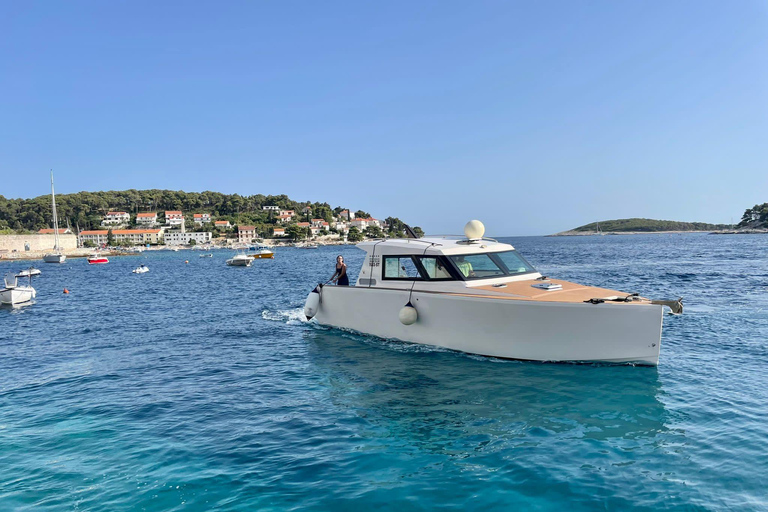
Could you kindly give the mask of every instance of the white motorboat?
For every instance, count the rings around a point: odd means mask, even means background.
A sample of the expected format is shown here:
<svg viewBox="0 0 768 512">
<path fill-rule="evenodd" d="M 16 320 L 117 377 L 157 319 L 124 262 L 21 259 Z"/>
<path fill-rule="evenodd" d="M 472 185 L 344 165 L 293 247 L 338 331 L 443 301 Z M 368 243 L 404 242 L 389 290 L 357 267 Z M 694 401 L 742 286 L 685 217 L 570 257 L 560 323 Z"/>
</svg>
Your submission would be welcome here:
<svg viewBox="0 0 768 512">
<path fill-rule="evenodd" d="M 510 245 L 482 237 L 485 229 L 479 221 L 470 221 L 465 229 L 466 238 L 434 237 L 366 241 L 356 245 L 367 253 L 355 286 L 318 286 L 307 297 L 304 315 L 323 325 L 352 330 L 381 337 L 441 347 L 474 354 L 519 360 L 658 364 L 664 307 L 668 307 L 676 314 L 682 313 L 682 300 L 657 301 L 614 290 L 587 286 L 543 276 Z"/>
<path fill-rule="evenodd" d="M 30 279 L 30 284 L 27 286 L 20 286 L 17 279 L 13 274 L 9 273 L 4 277 L 4 288 L 0 289 L 0 304 L 11 305 L 23 304 L 24 303 L 29 302 L 36 297 L 36 291 L 31 285 L 31 276 Z"/>
<path fill-rule="evenodd" d="M 213 257 L 212 253 L 207 253 L 209 254 L 202 254 L 198 256 L 201 258 L 211 258 Z"/>
<path fill-rule="evenodd" d="M 59 238 L 58 221 L 55 197 L 53 172 L 51 170 L 51 185 L 52 207 L 53 224 L 54 234 L 54 247 L 52 252 L 44 255 L 42 260 L 46 263 L 62 263 L 66 260 L 66 256 L 62 252 Z"/>
<path fill-rule="evenodd" d="M 30 268 L 19 271 L 16 275 L 17 278 L 24 277 L 36 276 L 41 274 L 41 270 L 38 269 L 34 267 L 28 267 Z"/>
<path fill-rule="evenodd" d="M 141 274 L 149 272 L 149 268 L 143 264 L 138 267 L 132 270 L 132 273 L 137 274 Z"/>
<path fill-rule="evenodd" d="M 319 249 L 318 245 L 314 243 L 306 243 L 302 244 L 296 245 L 297 248 L 306 249 Z"/>
<path fill-rule="evenodd" d="M 250 267 L 253 261 L 253 259 L 247 255 L 243 254 L 238 254 L 231 258 L 226 261 L 226 265 L 231 266 L 239 266 Z"/>
</svg>

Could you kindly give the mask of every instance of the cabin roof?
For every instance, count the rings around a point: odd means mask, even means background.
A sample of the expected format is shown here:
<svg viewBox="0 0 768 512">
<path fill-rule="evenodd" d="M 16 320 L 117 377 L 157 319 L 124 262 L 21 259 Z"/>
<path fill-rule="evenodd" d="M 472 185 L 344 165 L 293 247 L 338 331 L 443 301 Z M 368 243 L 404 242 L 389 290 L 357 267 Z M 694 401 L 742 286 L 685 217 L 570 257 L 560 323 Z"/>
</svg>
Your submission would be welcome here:
<svg viewBox="0 0 768 512">
<path fill-rule="evenodd" d="M 375 245 L 377 253 L 396 254 L 465 254 L 506 251 L 515 249 L 512 245 L 503 243 L 490 239 L 485 239 L 469 241 L 465 238 L 455 237 L 426 237 L 417 239 L 407 238 L 363 241 L 356 246 L 370 253 Z"/>
</svg>

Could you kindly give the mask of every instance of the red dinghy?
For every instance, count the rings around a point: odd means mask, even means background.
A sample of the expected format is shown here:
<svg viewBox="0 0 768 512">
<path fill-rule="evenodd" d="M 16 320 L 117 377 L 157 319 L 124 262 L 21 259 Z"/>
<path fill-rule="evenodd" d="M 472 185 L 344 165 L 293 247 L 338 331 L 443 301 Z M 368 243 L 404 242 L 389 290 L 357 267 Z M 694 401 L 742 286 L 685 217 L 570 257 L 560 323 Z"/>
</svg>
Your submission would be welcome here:
<svg viewBox="0 0 768 512">
<path fill-rule="evenodd" d="M 94 254 L 87 257 L 87 260 L 89 264 L 104 264 L 109 263 L 109 261 L 107 257 L 96 254 Z"/>
</svg>

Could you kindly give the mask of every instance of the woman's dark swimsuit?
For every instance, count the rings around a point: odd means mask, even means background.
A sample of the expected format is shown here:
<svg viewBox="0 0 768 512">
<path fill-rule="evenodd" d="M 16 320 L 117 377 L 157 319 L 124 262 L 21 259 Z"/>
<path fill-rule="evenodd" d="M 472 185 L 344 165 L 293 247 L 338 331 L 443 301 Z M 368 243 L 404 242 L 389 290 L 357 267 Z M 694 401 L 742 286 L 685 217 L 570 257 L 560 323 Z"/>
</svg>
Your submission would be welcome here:
<svg viewBox="0 0 768 512">
<path fill-rule="evenodd" d="M 337 285 L 344 286 L 349 286 L 349 280 L 347 275 L 345 271 L 344 274 L 339 277 L 337 281 Z M 339 268 L 337 268 L 337 273 L 341 273 L 343 271 L 343 267 Z"/>
</svg>

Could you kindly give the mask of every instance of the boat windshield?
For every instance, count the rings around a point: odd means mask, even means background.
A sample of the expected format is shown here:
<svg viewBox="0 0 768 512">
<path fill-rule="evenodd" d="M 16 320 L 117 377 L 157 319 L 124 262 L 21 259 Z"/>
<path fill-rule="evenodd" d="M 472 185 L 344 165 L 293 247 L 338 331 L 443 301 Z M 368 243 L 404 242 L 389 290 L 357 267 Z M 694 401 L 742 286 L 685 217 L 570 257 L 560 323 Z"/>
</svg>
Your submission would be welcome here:
<svg viewBox="0 0 768 512">
<path fill-rule="evenodd" d="M 502 277 L 537 272 L 516 250 L 502 252 L 460 255 L 450 256 L 450 259 L 464 279 L 484 279 Z"/>
</svg>

